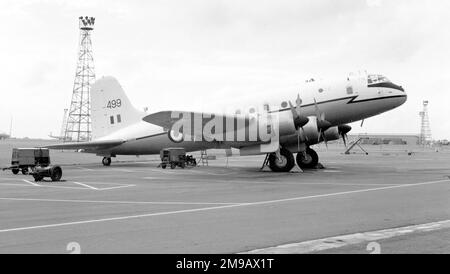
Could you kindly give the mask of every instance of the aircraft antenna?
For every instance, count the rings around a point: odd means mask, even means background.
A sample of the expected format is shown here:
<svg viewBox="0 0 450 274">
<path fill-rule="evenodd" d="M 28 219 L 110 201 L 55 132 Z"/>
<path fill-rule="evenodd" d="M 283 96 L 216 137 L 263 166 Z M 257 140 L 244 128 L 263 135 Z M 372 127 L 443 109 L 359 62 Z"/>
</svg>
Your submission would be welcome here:
<svg viewBox="0 0 450 274">
<path fill-rule="evenodd" d="M 90 90 L 91 84 L 93 84 L 95 80 L 95 75 L 93 55 L 91 37 L 91 33 L 94 28 L 95 18 L 86 16 L 84 17 L 79 17 L 79 24 L 80 34 L 78 59 L 73 88 L 72 98 L 65 128 L 64 137 L 63 141 L 70 140 L 75 142 L 88 141 L 91 139 L 91 125 Z"/>
</svg>

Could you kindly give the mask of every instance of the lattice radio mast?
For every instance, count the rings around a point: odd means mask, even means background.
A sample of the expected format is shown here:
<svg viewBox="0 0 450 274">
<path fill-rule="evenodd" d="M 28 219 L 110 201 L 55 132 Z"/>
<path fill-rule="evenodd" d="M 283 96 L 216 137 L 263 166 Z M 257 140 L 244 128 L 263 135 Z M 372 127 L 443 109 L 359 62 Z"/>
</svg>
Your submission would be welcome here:
<svg viewBox="0 0 450 274">
<path fill-rule="evenodd" d="M 422 145 L 428 145 L 432 142 L 432 138 L 430 125 L 428 113 L 428 106 L 429 102 L 427 101 L 423 101 L 423 109 L 419 114 L 421 118 L 421 127 L 419 143 Z"/>
<path fill-rule="evenodd" d="M 64 136 L 64 140 L 77 142 L 84 141 L 89 141 L 91 137 L 90 96 L 90 87 L 95 80 L 94 62 L 93 57 L 92 50 L 91 33 L 94 29 L 95 17 L 79 17 L 79 21 L 80 35 L 78 60 L 74 83 L 71 103 Z"/>
</svg>

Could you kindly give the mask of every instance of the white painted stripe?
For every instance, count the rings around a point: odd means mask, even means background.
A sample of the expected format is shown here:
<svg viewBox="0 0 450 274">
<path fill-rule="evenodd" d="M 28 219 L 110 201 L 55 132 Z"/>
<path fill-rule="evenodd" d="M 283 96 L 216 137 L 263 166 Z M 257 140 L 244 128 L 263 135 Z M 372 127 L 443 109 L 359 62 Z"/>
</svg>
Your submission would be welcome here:
<svg viewBox="0 0 450 274">
<path fill-rule="evenodd" d="M 26 187 L 30 187 L 30 185 L 28 184 L 24 185 L 26 184 L 9 183 L 0 183 L 0 186 L 13 186 Z"/>
<path fill-rule="evenodd" d="M 403 184 L 383 183 L 335 183 L 329 182 L 331 183 L 323 182 L 290 182 L 282 182 L 281 185 L 322 185 L 345 186 L 362 186 L 360 187 L 369 186 L 399 186 Z M 275 184 L 280 185 L 280 181 L 249 181 L 232 179 L 228 180 L 219 179 L 219 180 L 215 179 L 215 182 L 226 183 L 232 183 L 255 184 Z M 208 183 L 212 180 L 209 178 L 184 178 L 183 181 Z M 142 179 L 149 180 L 172 180 L 171 178 L 151 177 L 142 177 Z"/>
<path fill-rule="evenodd" d="M 144 205 L 148 204 L 149 205 L 238 205 L 242 203 L 234 203 L 212 202 L 166 202 L 144 201 L 125 201 L 103 200 L 75 200 L 55 199 L 51 199 L 29 198 L 20 198 L 0 197 L 0 200 L 13 201 L 28 201 L 47 202 L 51 202 L 74 203 L 93 203 L 116 204 L 132 204 L 137 205 L 139 204 Z"/>
<path fill-rule="evenodd" d="M 72 183 L 76 184 L 89 188 L 90 189 L 97 190 L 99 189 L 92 186 L 82 183 L 78 182 L 74 182 Z"/>
<path fill-rule="evenodd" d="M 95 170 L 87 168 L 81 167 L 77 167 L 80 169 L 86 171 L 95 171 Z"/>
<path fill-rule="evenodd" d="M 127 169 L 112 168 L 110 170 L 118 171 L 123 172 L 129 173 L 138 172 L 136 169 L 136 171 Z"/>
<path fill-rule="evenodd" d="M 28 180 L 24 179 L 21 180 L 31 185 L 35 186 L 40 187 L 40 185 L 32 182 Z"/>
<path fill-rule="evenodd" d="M 0 230 L 0 233 L 46 228 L 50 228 L 85 224 L 105 222 L 113 221 L 126 220 L 169 215 L 198 212 L 231 208 L 234 208 L 248 206 L 262 205 L 286 202 L 328 197 L 339 196 L 350 194 L 362 193 L 376 191 L 399 188 L 413 187 L 427 185 L 450 182 L 450 180 L 442 180 L 438 181 L 435 181 L 420 183 L 383 187 L 366 189 L 325 194 L 309 196 L 304 196 L 285 199 L 273 200 L 250 203 L 235 204 L 202 208 L 184 210 L 163 212 L 146 214 L 117 217 L 72 222 L 52 224 L 36 226 L 13 228 Z"/>
<path fill-rule="evenodd" d="M 129 185 L 125 185 L 113 187 L 105 188 L 99 188 L 98 190 L 102 191 L 106 190 L 110 190 L 124 188 L 133 187 L 137 185 L 133 185 L 131 184 Z"/>
<path fill-rule="evenodd" d="M 443 221 L 402 227 L 366 232 L 344 235 L 326 238 L 283 245 L 244 252 L 246 254 L 301 254 L 321 251 L 331 249 L 341 248 L 347 246 L 360 244 L 368 242 L 377 241 L 419 232 L 427 232 L 449 228 L 450 228 L 450 220 L 445 220 Z"/>
</svg>

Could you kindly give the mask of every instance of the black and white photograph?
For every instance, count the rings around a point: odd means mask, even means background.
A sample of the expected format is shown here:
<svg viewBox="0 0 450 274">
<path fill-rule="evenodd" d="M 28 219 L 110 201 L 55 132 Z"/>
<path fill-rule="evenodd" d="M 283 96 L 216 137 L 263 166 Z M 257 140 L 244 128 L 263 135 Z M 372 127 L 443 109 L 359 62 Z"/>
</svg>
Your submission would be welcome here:
<svg viewBox="0 0 450 274">
<path fill-rule="evenodd" d="M 216 270 L 247 271 L 269 271 L 279 266 L 284 255 L 315 254 L 450 254 L 450 15 L 450 2 L 443 0 L 166 0 L 0 0 L 0 80 L 0 254 L 174 254 L 166 270 L 212 272 Z"/>
</svg>

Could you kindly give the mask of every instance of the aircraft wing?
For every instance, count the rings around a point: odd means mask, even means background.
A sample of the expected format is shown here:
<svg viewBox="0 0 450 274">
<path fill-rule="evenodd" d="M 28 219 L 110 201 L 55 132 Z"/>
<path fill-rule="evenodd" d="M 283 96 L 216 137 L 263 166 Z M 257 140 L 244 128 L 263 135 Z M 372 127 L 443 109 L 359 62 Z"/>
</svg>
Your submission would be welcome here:
<svg viewBox="0 0 450 274">
<path fill-rule="evenodd" d="M 80 142 L 63 143 L 61 144 L 49 145 L 42 148 L 57 149 L 73 149 L 80 150 L 78 149 L 95 150 L 103 150 L 111 148 L 119 145 L 124 143 L 126 141 L 122 140 L 102 140 L 98 141 Z"/>
<path fill-rule="evenodd" d="M 194 119 L 201 119 L 203 126 L 208 122 L 210 117 L 214 117 L 216 119 L 234 119 L 235 123 L 238 127 L 238 128 L 248 126 L 250 118 L 239 115 L 228 115 L 208 113 L 193 112 L 171 111 L 162 111 L 148 115 L 143 118 L 144 121 L 155 125 L 160 126 L 166 129 L 170 129 L 176 122 L 186 115 L 191 115 L 189 116 L 194 122 Z M 179 118 L 172 118 L 173 116 Z"/>
</svg>

